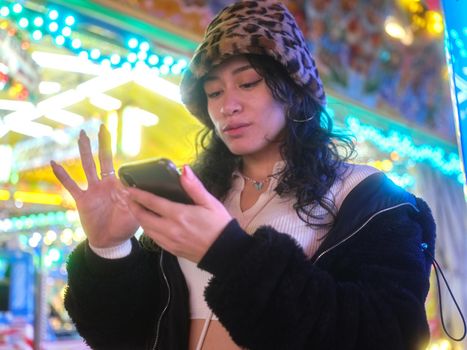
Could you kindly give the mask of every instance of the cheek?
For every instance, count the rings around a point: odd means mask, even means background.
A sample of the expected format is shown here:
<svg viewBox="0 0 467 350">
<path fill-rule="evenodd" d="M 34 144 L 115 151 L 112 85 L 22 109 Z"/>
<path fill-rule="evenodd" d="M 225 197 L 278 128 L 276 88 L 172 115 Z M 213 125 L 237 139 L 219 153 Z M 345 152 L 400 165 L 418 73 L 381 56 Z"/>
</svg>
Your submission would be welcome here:
<svg viewBox="0 0 467 350">
<path fill-rule="evenodd" d="M 208 110 L 210 120 L 213 125 L 213 130 L 217 135 L 221 135 L 220 129 L 220 125 L 219 122 L 213 114 Z"/>
</svg>

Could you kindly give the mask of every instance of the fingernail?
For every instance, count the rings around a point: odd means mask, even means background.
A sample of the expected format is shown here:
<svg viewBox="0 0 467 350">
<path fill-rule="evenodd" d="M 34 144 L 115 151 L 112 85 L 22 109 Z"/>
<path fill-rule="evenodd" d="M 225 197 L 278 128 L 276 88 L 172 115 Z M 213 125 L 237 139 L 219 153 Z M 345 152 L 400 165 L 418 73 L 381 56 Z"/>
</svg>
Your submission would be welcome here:
<svg viewBox="0 0 467 350">
<path fill-rule="evenodd" d="M 183 169 L 183 175 L 187 177 L 189 180 L 190 178 L 190 180 L 194 178 L 194 175 L 192 170 L 189 165 L 184 165 L 182 169 Z"/>
</svg>

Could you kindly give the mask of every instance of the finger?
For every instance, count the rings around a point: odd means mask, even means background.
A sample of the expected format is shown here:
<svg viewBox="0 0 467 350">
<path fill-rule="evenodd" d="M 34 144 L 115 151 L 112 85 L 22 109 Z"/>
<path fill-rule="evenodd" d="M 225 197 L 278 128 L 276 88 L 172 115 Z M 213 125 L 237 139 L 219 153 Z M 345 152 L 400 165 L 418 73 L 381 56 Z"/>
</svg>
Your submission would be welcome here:
<svg viewBox="0 0 467 350">
<path fill-rule="evenodd" d="M 101 173 L 110 173 L 114 171 L 113 161 L 112 157 L 111 140 L 111 136 L 104 124 L 101 124 L 98 137 L 99 139 L 99 158 Z"/>
<path fill-rule="evenodd" d="M 71 178 L 65 169 L 54 161 L 51 161 L 50 163 L 52 170 L 54 174 L 60 182 L 71 195 L 74 199 L 76 201 L 80 196 L 83 192 L 73 179 Z"/>
<path fill-rule="evenodd" d="M 93 157 L 89 138 L 83 130 L 81 130 L 78 142 L 79 149 L 82 166 L 89 184 L 93 184 L 98 182 L 99 180 L 97 176 L 96 168 Z"/>
<path fill-rule="evenodd" d="M 201 182 L 196 176 L 192 170 L 188 165 L 184 165 L 182 169 L 182 174 L 180 180 L 181 180 L 181 184 L 184 189 L 194 202 L 196 204 L 205 207 L 209 207 L 212 202 L 213 202 L 214 198 L 205 188 Z"/>
<path fill-rule="evenodd" d="M 151 227 L 153 229 L 155 225 L 160 224 L 160 217 L 159 215 L 140 203 L 136 201 L 132 199 L 133 200 L 129 200 L 127 204 L 130 211 L 138 221 L 143 228 L 147 228 Z"/>
<path fill-rule="evenodd" d="M 175 235 L 170 235 L 166 234 L 166 228 L 171 226 L 166 219 L 149 210 L 137 202 L 131 200 L 128 204 L 130 211 L 139 223 L 143 229 L 146 235 L 155 241 L 158 246 L 175 254 L 173 250 Z"/>
<path fill-rule="evenodd" d="M 161 216 L 168 216 L 179 211 L 179 206 L 184 204 L 177 203 L 156 195 L 152 193 L 132 187 L 128 187 L 127 190 L 130 196 L 131 200 L 136 202 L 148 210 Z"/>
</svg>

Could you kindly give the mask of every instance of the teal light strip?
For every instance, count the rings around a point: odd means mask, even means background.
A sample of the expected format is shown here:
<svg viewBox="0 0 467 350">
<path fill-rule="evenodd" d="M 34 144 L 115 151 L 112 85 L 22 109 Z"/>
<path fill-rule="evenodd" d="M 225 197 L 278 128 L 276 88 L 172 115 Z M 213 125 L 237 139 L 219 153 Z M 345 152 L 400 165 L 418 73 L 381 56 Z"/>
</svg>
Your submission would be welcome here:
<svg viewBox="0 0 467 350">
<path fill-rule="evenodd" d="M 445 21 L 445 48 L 447 63 L 450 79 L 452 103 L 457 131 L 459 153 L 463 161 L 464 180 L 467 180 L 467 87 L 467 21 L 466 17 L 467 11 L 467 1 L 442 0 Z M 465 197 L 467 202 L 467 186 L 465 189 Z"/>
<path fill-rule="evenodd" d="M 136 33 L 170 48 L 179 50 L 190 56 L 198 44 L 197 42 L 159 27 L 150 24 L 136 18 L 89 0 L 48 0 L 48 8 L 56 4 L 73 10 L 100 21 L 104 21 L 121 28 L 128 30 L 129 32 Z"/>
</svg>

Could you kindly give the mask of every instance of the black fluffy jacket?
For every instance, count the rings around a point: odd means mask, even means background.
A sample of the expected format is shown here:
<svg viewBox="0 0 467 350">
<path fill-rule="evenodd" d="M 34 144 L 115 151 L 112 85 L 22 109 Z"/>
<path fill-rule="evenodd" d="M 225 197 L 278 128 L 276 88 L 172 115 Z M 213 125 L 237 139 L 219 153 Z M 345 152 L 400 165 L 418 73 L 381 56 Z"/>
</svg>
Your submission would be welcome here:
<svg viewBox="0 0 467 350">
<path fill-rule="evenodd" d="M 248 235 L 232 220 L 199 263 L 199 267 L 214 274 L 205 292 L 207 302 L 237 344 L 248 349 L 379 350 L 406 350 L 425 349 L 430 339 L 424 304 L 428 292 L 431 258 L 434 253 L 435 225 L 428 206 L 421 200 L 395 185 L 382 174 L 374 174 L 357 185 L 344 200 L 333 227 L 312 259 L 307 259 L 302 250 L 292 238 L 267 226 L 260 228 L 253 236 Z M 139 242 L 134 239 L 130 256 L 114 261 L 101 258 L 92 252 L 85 241 L 70 255 L 68 263 L 69 285 L 65 298 L 65 305 L 80 334 L 93 349 L 143 349 L 184 350 L 188 348 L 189 320 L 188 290 L 176 257 L 157 248 L 150 239 L 143 235 Z"/>
</svg>

